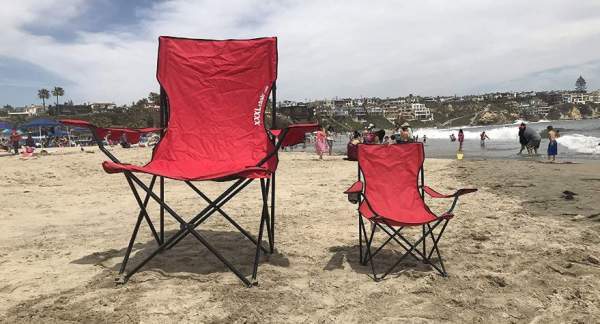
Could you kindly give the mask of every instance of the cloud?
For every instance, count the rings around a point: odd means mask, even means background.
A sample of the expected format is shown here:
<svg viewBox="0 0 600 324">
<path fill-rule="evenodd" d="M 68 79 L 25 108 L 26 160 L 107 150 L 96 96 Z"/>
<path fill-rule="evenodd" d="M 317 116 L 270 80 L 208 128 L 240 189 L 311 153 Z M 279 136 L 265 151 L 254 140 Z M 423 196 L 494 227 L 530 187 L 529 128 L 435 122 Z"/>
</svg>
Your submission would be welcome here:
<svg viewBox="0 0 600 324">
<path fill-rule="evenodd" d="M 573 2 L 554 0 L 543 1 L 441 0 L 405 1 L 208 1 L 176 0 L 147 3 L 135 10 L 135 19 L 130 23 L 109 26 L 104 30 L 70 30 L 72 37 L 66 41 L 38 31 L 46 24 L 54 30 L 61 30 L 60 21 L 69 21 L 90 13 L 88 2 L 69 0 L 46 0 L 42 1 L 20 1 L 5 5 L 0 16 L 0 27 L 3 43 L 0 47 L 0 54 L 40 65 L 71 82 L 66 95 L 77 101 L 113 100 L 119 103 L 127 103 L 157 89 L 155 74 L 157 38 L 160 34 L 202 38 L 244 38 L 275 35 L 279 37 L 279 99 L 309 99 L 339 96 L 398 96 L 413 93 L 436 95 L 497 90 L 507 86 L 557 88 L 565 87 L 565 83 L 555 77 L 554 70 L 570 85 L 579 74 L 583 74 L 590 87 L 598 88 L 600 83 L 599 69 L 589 68 L 588 62 L 596 61 L 600 46 L 600 4 L 594 0 Z M 53 11 L 59 11 L 60 19 L 53 19 Z M 553 81 L 541 82 L 534 77 L 544 78 Z M 565 66 L 576 67 L 568 70 L 559 70 Z M 545 74 L 535 74 L 540 71 L 550 71 Z"/>
</svg>

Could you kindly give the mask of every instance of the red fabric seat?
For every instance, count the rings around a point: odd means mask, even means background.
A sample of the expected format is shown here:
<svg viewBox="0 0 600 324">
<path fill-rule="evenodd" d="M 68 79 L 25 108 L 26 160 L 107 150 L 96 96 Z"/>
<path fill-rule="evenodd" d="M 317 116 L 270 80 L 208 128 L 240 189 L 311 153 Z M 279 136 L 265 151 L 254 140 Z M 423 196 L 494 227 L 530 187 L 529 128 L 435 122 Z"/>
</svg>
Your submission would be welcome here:
<svg viewBox="0 0 600 324">
<path fill-rule="evenodd" d="M 276 38 L 219 41 L 209 40 L 195 40 L 167 37 L 159 37 L 159 46 L 157 78 L 168 96 L 170 116 L 164 136 L 156 147 L 151 161 L 144 166 L 107 162 L 102 163 L 105 171 L 111 173 L 127 171 L 142 172 L 180 180 L 207 180 L 229 177 L 267 178 L 277 169 L 277 156 L 263 161 L 275 148 L 266 131 L 263 118 L 267 100 L 277 74 L 277 55 Z"/>
<path fill-rule="evenodd" d="M 418 176 L 424 161 L 424 153 L 423 146 L 419 143 L 414 144 L 376 145 L 358 144 L 358 161 L 364 176 L 366 185 L 364 191 L 365 200 L 360 204 L 359 211 L 364 217 L 377 221 L 373 218 L 376 214 L 383 218 L 392 226 L 410 226 L 426 224 L 438 219 L 425 204 L 418 187 Z"/>
</svg>

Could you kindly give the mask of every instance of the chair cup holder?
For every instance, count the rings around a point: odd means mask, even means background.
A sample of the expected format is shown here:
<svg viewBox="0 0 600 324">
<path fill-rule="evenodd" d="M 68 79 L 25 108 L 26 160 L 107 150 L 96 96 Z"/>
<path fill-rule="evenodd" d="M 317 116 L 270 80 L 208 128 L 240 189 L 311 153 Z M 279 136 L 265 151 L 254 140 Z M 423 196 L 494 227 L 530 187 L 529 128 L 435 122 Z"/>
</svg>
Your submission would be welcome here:
<svg viewBox="0 0 600 324">
<path fill-rule="evenodd" d="M 348 193 L 348 201 L 354 204 L 358 203 L 359 199 L 359 193 Z"/>
</svg>

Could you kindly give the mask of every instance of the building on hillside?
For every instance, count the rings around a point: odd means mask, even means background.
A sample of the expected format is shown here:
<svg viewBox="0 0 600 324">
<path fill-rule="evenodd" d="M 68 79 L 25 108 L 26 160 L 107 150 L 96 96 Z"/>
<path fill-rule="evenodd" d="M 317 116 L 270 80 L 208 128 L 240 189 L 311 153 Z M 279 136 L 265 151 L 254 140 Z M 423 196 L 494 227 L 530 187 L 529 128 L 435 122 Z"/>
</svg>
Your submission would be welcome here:
<svg viewBox="0 0 600 324">
<path fill-rule="evenodd" d="M 547 105 L 543 105 L 545 106 L 536 106 L 532 108 L 532 112 L 537 115 L 544 116 L 548 114 L 552 107 Z"/>
<path fill-rule="evenodd" d="M 349 116 L 349 111 L 347 109 L 341 108 L 335 108 L 333 111 L 333 116 L 336 117 L 345 117 Z"/>
<path fill-rule="evenodd" d="M 311 108 L 305 103 L 298 102 L 292 106 L 280 106 L 279 113 L 289 116 L 292 120 L 297 121 L 309 121 L 314 119 L 315 111 Z"/>
<path fill-rule="evenodd" d="M 578 93 L 569 93 L 563 95 L 563 103 L 584 104 L 589 100 L 589 96 L 588 94 Z"/>
<path fill-rule="evenodd" d="M 55 115 L 53 116 L 62 115 L 75 115 L 88 114 L 92 113 L 92 109 L 90 105 L 74 105 L 70 104 L 66 105 L 61 103 L 60 105 L 50 106 L 48 107 L 48 111 L 50 115 Z"/>
<path fill-rule="evenodd" d="M 372 116 L 383 116 L 384 114 L 384 112 L 382 108 L 378 107 L 368 107 L 367 110 L 368 114 Z"/>
<path fill-rule="evenodd" d="M 430 110 L 430 109 L 425 106 L 425 104 L 415 103 L 411 104 L 411 106 L 413 113 L 415 121 L 416 120 L 425 121 L 429 121 L 433 120 L 433 115 Z"/>
<path fill-rule="evenodd" d="M 365 108 L 361 107 L 355 107 L 354 109 L 353 107 L 352 113 L 357 120 L 361 121 L 366 119 L 366 112 Z"/>
<path fill-rule="evenodd" d="M 101 112 L 111 111 L 115 109 L 117 107 L 115 103 L 109 103 L 95 102 L 97 103 L 92 103 L 89 105 L 94 113 Z"/>
<path fill-rule="evenodd" d="M 589 101 L 595 104 L 600 104 L 600 90 L 592 92 L 589 95 Z"/>
<path fill-rule="evenodd" d="M 14 112 L 9 112 L 8 115 L 17 116 L 17 115 L 28 116 L 28 117 L 32 116 L 36 116 L 44 112 L 44 107 L 41 105 L 33 105 L 33 104 L 28 106 L 22 107 L 17 107 Z"/>
</svg>

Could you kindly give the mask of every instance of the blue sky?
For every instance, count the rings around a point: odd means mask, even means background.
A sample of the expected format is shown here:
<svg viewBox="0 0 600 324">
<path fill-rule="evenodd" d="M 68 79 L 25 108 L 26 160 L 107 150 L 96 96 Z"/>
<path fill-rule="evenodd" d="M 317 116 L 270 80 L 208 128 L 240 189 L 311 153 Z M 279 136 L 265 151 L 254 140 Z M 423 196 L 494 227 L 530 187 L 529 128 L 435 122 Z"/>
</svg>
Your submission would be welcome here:
<svg viewBox="0 0 600 324">
<path fill-rule="evenodd" d="M 23 105 L 37 102 L 37 88 L 62 86 L 67 94 L 63 99 L 77 102 L 112 101 L 120 104 L 129 103 L 157 89 L 155 74 L 157 36 L 164 35 L 204 38 L 245 38 L 275 35 L 279 37 L 279 98 L 297 100 L 353 96 L 393 97 L 410 94 L 448 95 L 510 90 L 537 90 L 570 89 L 581 73 L 592 90 L 600 87 L 600 1 L 584 0 L 575 2 L 554 0 L 517 1 L 467 0 L 380 1 L 376 2 L 358 1 L 235 0 L 227 1 L 195 0 L 21 0 L 4 3 L 0 18 L 0 104 Z"/>
</svg>

